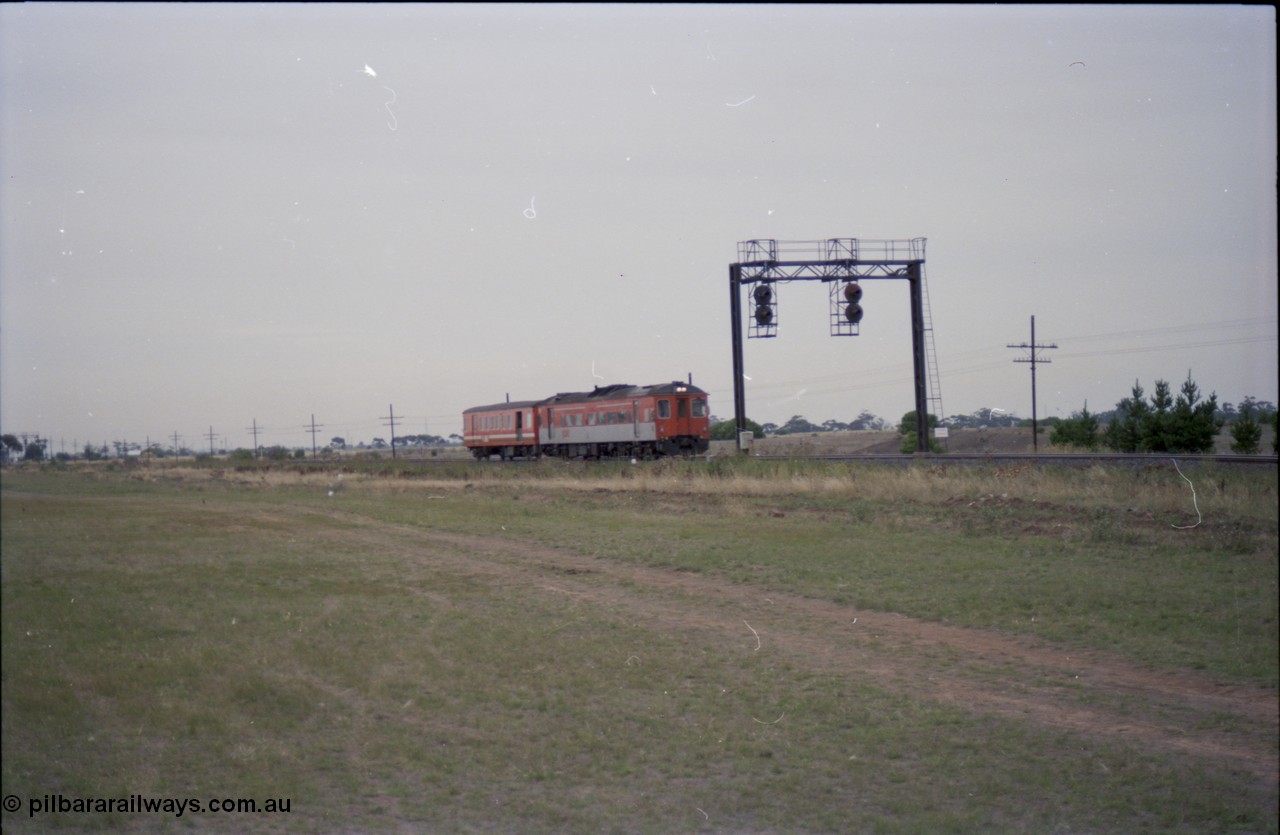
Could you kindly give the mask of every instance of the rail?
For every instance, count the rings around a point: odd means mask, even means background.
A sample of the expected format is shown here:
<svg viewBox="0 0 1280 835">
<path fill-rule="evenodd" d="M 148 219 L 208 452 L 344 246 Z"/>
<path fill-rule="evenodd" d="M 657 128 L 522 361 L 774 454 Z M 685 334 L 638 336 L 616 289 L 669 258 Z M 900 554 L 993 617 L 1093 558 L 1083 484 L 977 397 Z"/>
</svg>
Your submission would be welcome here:
<svg viewBox="0 0 1280 835">
<path fill-rule="evenodd" d="M 1043 465 L 1071 465 L 1108 464 L 1155 465 L 1174 460 L 1182 464 L 1204 464 L 1277 466 L 1280 460 L 1277 455 L 1260 456 L 1166 453 L 942 453 L 916 455 L 896 454 L 786 455 L 751 455 L 755 460 L 790 460 L 860 461 L 904 464 L 922 462 L 943 464 L 948 463 L 999 463 L 1027 461 Z"/>
</svg>

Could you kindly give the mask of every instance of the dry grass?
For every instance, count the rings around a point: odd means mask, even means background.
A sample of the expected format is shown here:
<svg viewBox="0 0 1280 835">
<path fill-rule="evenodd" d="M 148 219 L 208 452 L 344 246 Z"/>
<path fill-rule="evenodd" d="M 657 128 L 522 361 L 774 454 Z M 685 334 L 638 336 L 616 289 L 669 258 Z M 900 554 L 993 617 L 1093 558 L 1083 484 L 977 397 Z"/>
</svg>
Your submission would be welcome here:
<svg viewBox="0 0 1280 835">
<path fill-rule="evenodd" d="M 1210 518 L 1214 515 L 1257 516 L 1275 508 L 1277 485 L 1274 471 L 1176 465 L 1173 459 L 1159 459 L 1133 466 L 1098 465 L 1075 467 L 1026 463 L 956 464 L 940 463 L 876 464 L 773 461 L 721 458 L 711 460 L 589 464 L 555 461 L 514 465 L 459 463 L 424 465 L 403 464 L 404 469 L 389 472 L 352 466 L 325 468 L 284 464 L 263 468 L 155 463 L 132 468 L 127 478 L 144 483 L 213 483 L 263 489 L 293 488 L 326 492 L 356 488 L 384 492 L 421 491 L 443 493 L 461 489 L 508 488 L 517 483 L 536 483 L 541 491 L 584 492 L 679 493 L 708 496 L 769 497 L 797 496 L 928 504 L 996 498 L 1088 508 L 1122 509 L 1135 513 Z M 88 478 L 115 477 L 101 466 L 80 466 Z"/>
</svg>

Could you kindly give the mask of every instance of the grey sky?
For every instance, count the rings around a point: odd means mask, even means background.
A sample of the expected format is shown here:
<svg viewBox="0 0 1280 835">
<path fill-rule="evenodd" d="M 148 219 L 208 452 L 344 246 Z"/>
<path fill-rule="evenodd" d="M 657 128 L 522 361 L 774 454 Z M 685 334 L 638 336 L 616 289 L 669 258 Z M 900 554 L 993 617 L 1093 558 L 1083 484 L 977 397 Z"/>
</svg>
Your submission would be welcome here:
<svg viewBox="0 0 1280 835">
<path fill-rule="evenodd" d="M 64 441 L 163 440 L 176 432 L 197 449 L 208 431 L 247 447 L 251 421 L 267 428 L 262 443 L 310 444 L 303 427 L 314 413 L 322 438 L 387 436 L 380 417 L 394 404 L 401 432 L 457 433 L 464 407 L 619 382 L 645 384 L 693 376 L 722 418 L 732 415 L 727 273 L 740 239 L 928 238 L 927 273 L 946 414 L 996 407 L 1030 415 L 1030 375 L 1006 344 L 1026 341 L 1035 314 L 1038 340 L 1060 345 L 1038 375 L 1040 415 L 1111 409 L 1135 382 L 1194 380 L 1226 401 L 1277 398 L 1276 27 L 1271 6 L 608 6 L 63 4 L 0 5 L 0 428 Z M 758 421 L 851 419 L 865 409 L 895 421 L 913 406 L 906 282 L 868 282 L 860 337 L 827 337 L 825 287 L 805 281 L 780 288 L 780 338 L 747 343 L 748 413 Z"/>
</svg>

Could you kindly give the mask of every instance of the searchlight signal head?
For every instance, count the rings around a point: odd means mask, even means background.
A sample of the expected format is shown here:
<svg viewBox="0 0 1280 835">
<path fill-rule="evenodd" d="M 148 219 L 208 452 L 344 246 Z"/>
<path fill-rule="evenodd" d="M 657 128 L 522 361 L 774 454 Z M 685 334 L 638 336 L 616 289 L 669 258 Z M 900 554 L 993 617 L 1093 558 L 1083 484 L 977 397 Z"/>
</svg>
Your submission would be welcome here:
<svg viewBox="0 0 1280 835">
<path fill-rule="evenodd" d="M 860 303 L 863 293 L 861 286 L 855 281 L 847 284 L 844 288 L 843 293 L 847 303 L 844 309 L 845 319 L 852 324 L 858 324 L 863 317 L 863 310 Z"/>
<path fill-rule="evenodd" d="M 775 318 L 775 302 L 773 288 L 769 283 L 757 284 L 753 292 L 753 298 L 755 306 L 754 317 L 758 325 L 767 326 L 773 323 Z"/>
</svg>

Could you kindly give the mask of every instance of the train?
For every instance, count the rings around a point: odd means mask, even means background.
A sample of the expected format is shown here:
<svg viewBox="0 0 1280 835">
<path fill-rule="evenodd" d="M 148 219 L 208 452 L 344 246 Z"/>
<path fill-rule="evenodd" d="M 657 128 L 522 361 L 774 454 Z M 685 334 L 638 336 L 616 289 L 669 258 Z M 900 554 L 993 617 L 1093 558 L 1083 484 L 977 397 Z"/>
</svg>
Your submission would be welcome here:
<svg viewBox="0 0 1280 835">
<path fill-rule="evenodd" d="M 590 459 L 621 457 L 644 459 L 705 453 L 710 445 L 710 416 L 706 392 L 689 382 L 675 382 L 644 386 L 621 384 L 594 387 L 593 391 L 561 393 L 543 399 L 499 403 L 469 408 L 463 412 L 463 443 L 478 460 L 500 459 L 529 459 L 545 457 Z"/>
</svg>

